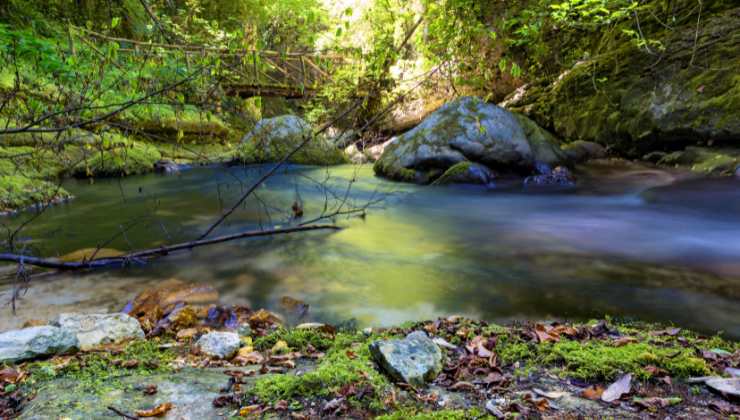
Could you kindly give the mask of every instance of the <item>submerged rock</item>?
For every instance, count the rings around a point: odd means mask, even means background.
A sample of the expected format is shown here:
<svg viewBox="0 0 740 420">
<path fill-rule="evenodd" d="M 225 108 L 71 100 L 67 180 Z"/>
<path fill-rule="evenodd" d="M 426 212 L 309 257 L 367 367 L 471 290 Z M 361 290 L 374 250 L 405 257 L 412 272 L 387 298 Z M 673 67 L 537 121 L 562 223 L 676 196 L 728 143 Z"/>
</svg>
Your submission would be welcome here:
<svg viewBox="0 0 740 420">
<path fill-rule="evenodd" d="M 575 178 L 567 168 L 559 166 L 550 171 L 526 178 L 524 182 L 525 186 L 536 186 L 540 187 L 551 186 L 557 186 L 570 187 L 575 185 Z"/>
<path fill-rule="evenodd" d="M 442 351 L 424 332 L 416 331 L 411 333 L 403 339 L 377 341 L 370 344 L 369 348 L 373 358 L 390 377 L 397 381 L 404 382 L 416 386 L 422 386 L 427 382 L 431 381 L 442 371 Z"/>
<path fill-rule="evenodd" d="M 67 313 L 59 315 L 56 324 L 62 328 L 75 334 L 81 349 L 86 350 L 104 344 L 114 343 L 129 339 L 137 339 L 144 338 L 144 333 L 138 321 L 134 318 L 122 313 L 108 314 L 71 314 Z"/>
<path fill-rule="evenodd" d="M 485 166 L 480 164 L 465 161 L 452 166 L 440 177 L 433 183 L 439 185 L 452 184 L 472 184 L 489 185 L 495 179 L 495 174 Z"/>
<path fill-rule="evenodd" d="M 289 159 L 290 163 L 310 165 L 334 165 L 348 162 L 346 156 L 333 144 L 321 136 L 314 136 L 312 127 L 305 121 L 297 116 L 289 115 L 260 120 L 253 130 L 244 137 L 236 152 L 236 160 L 247 164 L 273 162 L 277 162 L 281 160 L 308 138 L 308 143 L 304 146 Z"/>
<path fill-rule="evenodd" d="M 162 159 L 157 161 L 154 165 L 155 172 L 166 174 L 174 174 L 179 172 L 179 166 L 174 161 L 167 159 Z"/>
<path fill-rule="evenodd" d="M 517 116 L 502 108 L 473 97 L 465 97 L 446 104 L 425 119 L 419 126 L 404 134 L 387 146 L 374 168 L 377 174 L 396 180 L 407 181 L 431 180 L 436 172 L 440 175 L 455 165 L 468 161 L 482 165 L 497 171 L 531 172 L 536 162 L 540 161 L 552 165 L 563 164 L 566 158 L 554 137 L 523 116 Z"/>
<path fill-rule="evenodd" d="M 79 343 L 74 333 L 68 330 L 54 326 L 39 326 L 16 330 L 8 331 L 0 334 L 0 363 L 5 362 L 11 363 L 41 357 L 69 352 L 78 348 Z"/>
<path fill-rule="evenodd" d="M 235 355 L 241 346 L 241 341 L 238 334 L 230 332 L 211 332 L 204 335 L 197 341 L 196 345 L 201 353 L 213 358 L 224 359 L 229 359 Z"/>
<path fill-rule="evenodd" d="M 599 144 L 586 141 L 578 140 L 562 146 L 563 151 L 571 162 L 576 163 L 581 163 L 589 160 L 605 158 L 607 156 L 606 149 Z"/>
</svg>

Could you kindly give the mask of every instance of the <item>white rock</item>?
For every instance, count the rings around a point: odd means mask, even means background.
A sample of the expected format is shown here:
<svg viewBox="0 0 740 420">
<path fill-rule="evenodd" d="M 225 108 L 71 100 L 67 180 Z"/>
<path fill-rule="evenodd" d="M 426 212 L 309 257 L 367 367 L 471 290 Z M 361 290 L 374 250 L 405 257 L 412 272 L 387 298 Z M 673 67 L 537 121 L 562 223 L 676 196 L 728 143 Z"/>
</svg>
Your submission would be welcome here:
<svg viewBox="0 0 740 420">
<path fill-rule="evenodd" d="M 31 359 L 42 356 L 46 356 L 69 352 L 78 348 L 79 344 L 75 334 L 69 331 L 55 326 L 38 326 L 17 330 L 8 331 L 0 334 L 0 363 L 5 362 L 16 362 Z"/>
<path fill-rule="evenodd" d="M 56 325 L 71 332 L 76 335 L 80 348 L 84 350 L 90 349 L 103 344 L 114 343 L 129 339 L 144 338 L 144 333 L 138 321 L 134 318 L 122 313 L 106 314 L 82 314 L 67 313 L 59 315 Z"/>
<path fill-rule="evenodd" d="M 201 353 L 213 358 L 224 359 L 229 359 L 235 355 L 241 346 L 241 341 L 238 334 L 230 332 L 211 332 L 204 335 L 197 341 L 196 345 L 199 349 Z"/>
</svg>

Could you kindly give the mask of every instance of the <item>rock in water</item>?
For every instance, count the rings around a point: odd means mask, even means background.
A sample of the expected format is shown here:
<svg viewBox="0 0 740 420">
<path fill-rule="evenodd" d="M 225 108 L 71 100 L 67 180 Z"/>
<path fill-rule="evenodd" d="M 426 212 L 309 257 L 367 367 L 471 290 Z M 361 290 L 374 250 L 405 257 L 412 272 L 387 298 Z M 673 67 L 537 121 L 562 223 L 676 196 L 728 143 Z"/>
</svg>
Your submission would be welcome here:
<svg viewBox="0 0 740 420">
<path fill-rule="evenodd" d="M 196 344 L 201 353 L 213 358 L 224 359 L 230 359 L 237 353 L 241 345 L 239 334 L 228 332 L 210 332 L 210 333 L 203 335 Z"/>
<path fill-rule="evenodd" d="M 17 330 L 8 331 L 0 334 L 0 363 L 5 362 L 11 363 L 38 357 L 64 353 L 77 349 L 79 345 L 77 338 L 73 332 L 54 326 L 38 326 Z"/>
<path fill-rule="evenodd" d="M 64 329 L 76 335 L 79 345 L 82 350 L 90 349 L 103 344 L 113 343 L 128 339 L 144 338 L 144 333 L 138 321 L 134 318 L 122 313 L 106 314 L 82 314 L 67 313 L 59 315 L 55 324 Z"/>
<path fill-rule="evenodd" d="M 289 159 L 290 163 L 310 165 L 330 165 L 346 163 L 347 159 L 343 152 L 322 136 L 314 136 L 312 128 L 305 120 L 293 115 L 285 115 L 259 121 L 253 130 L 244 137 L 236 152 L 236 160 L 245 164 L 276 162 L 281 160 L 307 139 L 308 143 L 304 146 Z"/>
<path fill-rule="evenodd" d="M 374 167 L 376 173 L 389 178 L 402 181 L 429 181 L 442 174 L 453 166 L 467 161 L 480 164 L 499 172 L 531 173 L 535 163 L 540 161 L 552 166 L 565 163 L 566 157 L 555 138 L 526 117 L 514 114 L 498 106 L 474 97 L 465 97 L 446 104 L 426 118 L 422 123 L 387 146 Z"/>
<path fill-rule="evenodd" d="M 442 353 L 440 349 L 424 332 L 418 331 L 410 333 L 405 339 L 377 341 L 370 344 L 370 352 L 376 361 L 394 380 L 407 383 L 416 386 L 422 386 L 427 382 L 433 380 L 442 371 Z"/>
<path fill-rule="evenodd" d="M 433 183 L 438 185 L 453 184 L 473 184 L 488 185 L 492 183 L 495 178 L 495 174 L 485 166 L 478 164 L 465 161 L 451 167 L 440 177 Z"/>
</svg>

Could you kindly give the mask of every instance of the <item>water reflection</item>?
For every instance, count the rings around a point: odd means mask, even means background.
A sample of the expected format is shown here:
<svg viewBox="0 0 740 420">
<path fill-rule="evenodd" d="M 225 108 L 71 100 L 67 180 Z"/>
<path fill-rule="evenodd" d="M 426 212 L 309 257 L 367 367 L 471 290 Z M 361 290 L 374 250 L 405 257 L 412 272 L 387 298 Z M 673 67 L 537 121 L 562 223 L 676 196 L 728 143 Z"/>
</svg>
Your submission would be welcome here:
<svg viewBox="0 0 740 420">
<path fill-rule="evenodd" d="M 332 169 L 329 180 L 325 169 L 293 168 L 273 179 L 229 221 L 223 232 L 289 222 L 291 204 L 298 198 L 304 201 L 308 218 L 322 211 L 325 184 L 341 195 L 353 179 L 350 199 L 358 203 L 385 197 L 364 219 L 340 220 L 347 228 L 337 233 L 321 232 L 227 243 L 169 257 L 149 266 L 85 274 L 54 276 L 31 286 L 16 318 L 4 313 L 0 329 L 18 325 L 23 319 L 48 317 L 64 310 L 117 310 L 136 292 L 171 277 L 216 285 L 228 302 L 275 308 L 281 296 L 288 295 L 309 302 L 313 319 L 331 321 L 354 318 L 364 325 L 385 325 L 455 313 L 461 313 L 493 320 L 555 317 L 588 318 L 608 314 L 674 323 L 706 331 L 720 330 L 740 338 L 740 265 L 740 213 L 731 210 L 740 204 L 740 184 L 733 180 L 682 180 L 682 175 L 635 168 L 586 168 L 581 171 L 582 186 L 578 190 L 544 194 L 514 190 L 492 191 L 474 188 L 427 188 L 389 183 L 373 177 L 370 167 L 359 170 L 349 166 Z M 125 250 L 191 238 L 206 227 L 264 168 L 204 168 L 168 177 L 154 175 L 68 186 L 79 198 L 44 215 L 26 233 L 40 253 L 58 255 L 114 238 L 110 246 Z"/>
</svg>

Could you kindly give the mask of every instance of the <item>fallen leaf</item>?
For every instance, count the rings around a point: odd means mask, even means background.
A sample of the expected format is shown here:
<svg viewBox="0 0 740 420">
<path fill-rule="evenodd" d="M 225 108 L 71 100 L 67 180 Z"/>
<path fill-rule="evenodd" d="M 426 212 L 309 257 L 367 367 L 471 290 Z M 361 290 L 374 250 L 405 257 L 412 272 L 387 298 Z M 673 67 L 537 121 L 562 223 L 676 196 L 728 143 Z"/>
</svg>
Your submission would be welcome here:
<svg viewBox="0 0 740 420">
<path fill-rule="evenodd" d="M 626 374 L 610 385 L 604 392 L 601 397 L 601 400 L 610 403 L 619 399 L 625 394 L 629 393 L 631 389 L 632 374 Z"/>
<path fill-rule="evenodd" d="M 543 397 L 550 399 L 559 399 L 565 396 L 571 394 L 567 392 L 557 391 L 546 391 L 536 388 L 535 387 L 532 391 L 536 394 Z"/>
<path fill-rule="evenodd" d="M 157 393 L 158 391 L 157 385 L 153 384 L 149 384 L 151 385 L 147 385 L 143 391 L 144 394 L 147 395 L 153 395 Z"/>
<path fill-rule="evenodd" d="M 0 371 L 0 381 L 11 384 L 15 384 L 21 381 L 25 377 L 25 373 L 11 368 L 6 368 L 1 370 Z"/>
<path fill-rule="evenodd" d="M 250 324 L 266 324 L 270 325 L 275 324 L 281 324 L 282 320 L 279 316 L 273 313 L 263 309 L 261 309 L 249 316 L 249 320 Z"/>
<path fill-rule="evenodd" d="M 455 391 L 472 391 L 476 389 L 475 385 L 469 382 L 461 381 L 452 385 L 449 389 Z"/>
<path fill-rule="evenodd" d="M 242 417 L 246 417 L 253 414 L 257 414 L 260 410 L 261 406 L 256 404 L 255 405 L 251 405 L 243 407 L 239 410 L 239 415 Z"/>
<path fill-rule="evenodd" d="M 536 324 L 534 330 L 535 335 L 540 343 L 551 342 L 559 342 L 559 335 L 556 333 L 551 333 L 552 329 L 541 324 Z"/>
<path fill-rule="evenodd" d="M 599 400 L 604 392 L 604 388 L 598 385 L 594 385 L 584 389 L 580 396 L 590 400 Z"/>
<path fill-rule="evenodd" d="M 264 361 L 264 357 L 261 353 L 254 351 L 244 354 L 240 352 L 233 360 L 234 363 L 244 365 L 248 365 L 252 364 L 257 365 L 261 365 Z"/>
<path fill-rule="evenodd" d="M 177 340 L 183 341 L 184 340 L 188 340 L 192 338 L 198 333 L 198 329 L 196 328 L 186 328 L 177 332 L 176 336 Z"/>
<path fill-rule="evenodd" d="M 623 336 L 613 341 L 613 345 L 616 347 L 621 347 L 627 345 L 627 344 L 636 343 L 638 340 L 632 337 Z"/>
<path fill-rule="evenodd" d="M 161 417 L 165 415 L 169 411 L 173 408 L 173 404 L 171 402 L 167 402 L 159 405 L 152 409 L 148 410 L 136 410 L 135 412 L 136 416 L 143 417 Z"/>
</svg>

